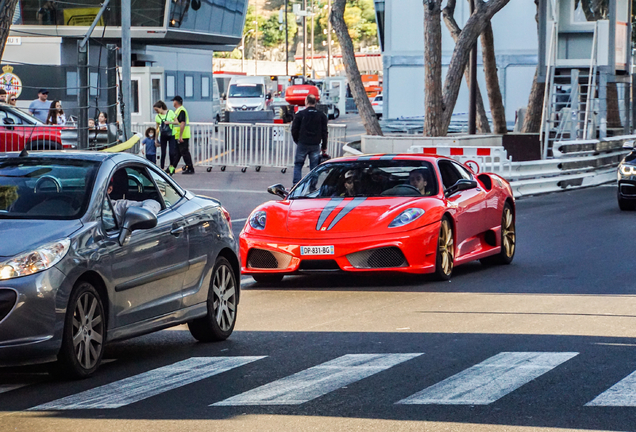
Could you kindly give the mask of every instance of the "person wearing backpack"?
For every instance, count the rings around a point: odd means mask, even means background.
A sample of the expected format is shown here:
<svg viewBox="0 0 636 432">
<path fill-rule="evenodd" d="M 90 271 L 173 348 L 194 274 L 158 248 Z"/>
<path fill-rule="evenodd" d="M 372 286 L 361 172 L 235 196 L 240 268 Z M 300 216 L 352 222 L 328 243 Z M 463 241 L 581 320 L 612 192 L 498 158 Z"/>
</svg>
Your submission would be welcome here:
<svg viewBox="0 0 636 432">
<path fill-rule="evenodd" d="M 302 177 L 302 168 L 307 157 L 309 157 L 310 167 L 311 171 L 320 163 L 321 157 L 321 149 L 324 156 L 326 152 L 328 141 L 328 119 L 326 115 L 316 109 L 316 97 L 310 94 L 306 97 L 305 104 L 307 108 L 297 113 L 293 121 L 291 131 L 293 140 L 297 145 L 295 155 L 293 181 L 294 185 L 300 181 Z"/>
<path fill-rule="evenodd" d="M 160 164 L 161 169 L 164 170 L 166 154 L 169 154 L 169 166 L 167 170 L 168 174 L 173 174 L 175 170 L 175 162 L 177 158 L 177 146 L 175 137 L 176 132 L 171 124 L 176 118 L 175 114 L 172 110 L 168 110 L 167 106 L 164 102 L 160 100 L 153 105 L 153 109 L 157 114 L 155 118 L 156 126 L 156 135 L 160 144 L 161 149 Z"/>
</svg>

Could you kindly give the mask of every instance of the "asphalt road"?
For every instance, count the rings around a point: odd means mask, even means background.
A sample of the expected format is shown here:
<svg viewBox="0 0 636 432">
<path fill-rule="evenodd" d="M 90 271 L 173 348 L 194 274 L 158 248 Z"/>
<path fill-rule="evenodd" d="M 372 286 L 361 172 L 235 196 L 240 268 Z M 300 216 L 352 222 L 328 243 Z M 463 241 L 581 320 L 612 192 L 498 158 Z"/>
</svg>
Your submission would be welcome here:
<svg viewBox="0 0 636 432">
<path fill-rule="evenodd" d="M 347 275 L 286 277 L 278 286 L 261 286 L 245 278 L 236 331 L 228 341 L 215 344 L 196 343 L 183 326 L 108 346 L 105 363 L 93 379 L 71 382 L 55 381 L 40 366 L 0 372 L 0 431 L 119 431 L 270 430 L 451 431 L 636 430 L 636 288 L 630 276 L 634 270 L 632 235 L 636 214 L 618 211 L 614 187 L 601 187 L 521 199 L 517 203 L 518 252 L 511 266 L 484 267 L 474 262 L 458 268 L 450 282 L 436 282 L 421 276 L 352 277 Z M 262 191 L 268 184 L 291 181 L 291 174 L 273 170 L 242 172 L 230 170 L 176 177 L 186 188 L 220 198 L 232 215 L 238 233 L 252 208 L 272 197 Z"/>
</svg>

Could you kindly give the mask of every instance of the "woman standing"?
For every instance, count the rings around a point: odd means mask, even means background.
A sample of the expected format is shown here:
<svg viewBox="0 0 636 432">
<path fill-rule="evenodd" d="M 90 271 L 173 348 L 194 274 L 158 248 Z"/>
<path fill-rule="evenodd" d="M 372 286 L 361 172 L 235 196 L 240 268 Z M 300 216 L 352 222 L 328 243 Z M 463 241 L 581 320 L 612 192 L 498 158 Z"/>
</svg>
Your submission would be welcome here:
<svg viewBox="0 0 636 432">
<path fill-rule="evenodd" d="M 173 163 L 176 159 L 177 155 L 177 148 L 174 129 L 169 123 L 175 120 L 175 114 L 172 110 L 168 110 L 167 106 L 164 102 L 160 100 L 153 105 L 153 109 L 157 114 L 155 119 L 156 123 L 156 135 L 159 139 L 161 150 L 160 165 L 161 169 L 164 169 L 165 163 L 166 150 L 168 150 L 169 156 L 169 166 L 167 171 L 171 174 L 173 174 L 175 169 Z"/>
<path fill-rule="evenodd" d="M 49 112 L 47 116 L 46 123 L 48 125 L 55 125 L 62 126 L 66 124 L 66 119 L 63 109 L 62 111 L 61 101 L 55 99 L 50 106 Z"/>
</svg>

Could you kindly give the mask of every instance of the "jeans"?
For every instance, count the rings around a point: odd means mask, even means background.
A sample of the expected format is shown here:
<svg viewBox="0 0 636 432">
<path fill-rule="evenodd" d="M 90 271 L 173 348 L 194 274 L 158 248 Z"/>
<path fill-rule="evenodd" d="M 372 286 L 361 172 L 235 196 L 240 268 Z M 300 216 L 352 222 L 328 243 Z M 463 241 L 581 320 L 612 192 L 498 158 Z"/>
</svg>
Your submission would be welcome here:
<svg viewBox="0 0 636 432">
<path fill-rule="evenodd" d="M 312 145 L 307 145 L 300 143 L 297 145 L 294 164 L 294 168 L 293 183 L 294 185 L 300 181 L 302 177 L 302 168 L 304 164 L 307 157 L 309 157 L 310 166 L 310 170 L 313 170 L 319 164 L 320 160 L 320 144 Z"/>
<path fill-rule="evenodd" d="M 161 154 L 160 161 L 160 165 L 161 169 L 164 169 L 165 161 L 167 153 L 169 156 L 169 165 L 175 166 L 174 162 L 177 157 L 177 146 L 176 141 L 174 136 L 166 137 L 162 135 L 160 138 Z"/>
<path fill-rule="evenodd" d="M 193 162 L 192 159 L 191 154 L 189 150 L 189 138 L 185 138 L 182 142 L 177 141 L 178 146 L 178 150 L 176 162 L 172 165 L 176 168 L 182 157 L 186 166 L 186 171 L 194 172 Z"/>
</svg>

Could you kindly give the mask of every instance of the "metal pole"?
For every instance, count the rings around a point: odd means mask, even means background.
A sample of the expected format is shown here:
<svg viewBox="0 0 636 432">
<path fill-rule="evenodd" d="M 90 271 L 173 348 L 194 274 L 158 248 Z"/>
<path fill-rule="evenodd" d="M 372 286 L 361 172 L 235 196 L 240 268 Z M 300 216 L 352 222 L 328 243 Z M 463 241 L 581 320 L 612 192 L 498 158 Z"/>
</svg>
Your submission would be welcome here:
<svg viewBox="0 0 636 432">
<path fill-rule="evenodd" d="M 306 65 L 306 54 L 307 34 L 306 11 L 307 4 L 306 0 L 303 0 L 303 14 L 302 18 L 303 32 L 303 77 L 306 77 Z"/>
<path fill-rule="evenodd" d="M 88 79 L 88 44 L 78 41 L 78 70 L 79 82 L 78 103 L 79 107 L 78 128 L 78 149 L 88 149 L 88 119 L 89 115 L 88 110 L 89 102 Z"/>
<path fill-rule="evenodd" d="M 117 46 L 113 44 L 107 44 L 107 88 L 108 86 L 107 95 L 107 104 L 108 106 L 107 111 L 109 120 L 117 118 Z M 116 134 L 109 127 L 108 132 L 108 140 L 109 144 L 116 142 Z"/>
<path fill-rule="evenodd" d="M 131 136 L 131 111 L 132 107 L 131 98 L 131 40 L 130 32 L 131 24 L 131 0 L 121 0 L 121 24 L 122 34 L 121 38 L 122 52 L 122 89 L 124 108 L 123 120 L 124 139 L 128 140 Z M 109 119 L 109 122 L 114 122 L 116 119 Z"/>
<path fill-rule="evenodd" d="M 284 9 L 285 7 L 284 14 L 285 36 L 285 60 L 286 72 L 286 76 L 289 76 L 289 55 L 288 50 L 289 52 L 288 35 L 288 16 L 287 18 L 288 10 L 288 0 L 285 0 Z"/>
<path fill-rule="evenodd" d="M 476 74 L 477 70 L 477 44 L 476 41 L 470 53 L 469 70 L 470 79 L 469 94 L 468 121 L 468 133 L 472 135 L 476 134 L 476 98 L 477 78 Z M 470 13 L 473 14 L 475 9 L 475 0 L 470 0 Z"/>
<path fill-rule="evenodd" d="M 327 38 L 327 74 L 328 78 L 330 76 L 331 60 L 331 33 L 332 31 L 330 18 L 331 10 L 331 0 L 328 0 L 328 16 L 327 23 L 328 21 Z"/>
</svg>

